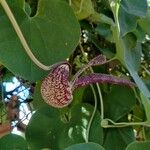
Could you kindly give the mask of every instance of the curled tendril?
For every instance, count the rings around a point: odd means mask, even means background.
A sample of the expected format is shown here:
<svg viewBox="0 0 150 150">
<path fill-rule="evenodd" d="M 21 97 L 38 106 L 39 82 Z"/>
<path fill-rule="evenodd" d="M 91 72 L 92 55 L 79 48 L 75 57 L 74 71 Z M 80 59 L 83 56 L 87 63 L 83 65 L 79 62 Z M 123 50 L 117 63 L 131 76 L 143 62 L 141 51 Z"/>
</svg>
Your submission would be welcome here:
<svg viewBox="0 0 150 150">
<path fill-rule="evenodd" d="M 70 67 L 69 63 L 65 62 L 62 63 L 57 65 L 54 67 L 53 68 L 49 74 L 43 81 L 41 87 L 41 93 L 43 98 L 46 103 L 52 106 L 57 108 L 61 108 L 66 106 L 70 104 L 72 102 L 73 98 L 72 94 L 75 89 L 80 87 L 95 83 L 108 83 L 124 85 L 129 86 L 134 86 L 136 85 L 132 82 L 128 80 L 122 79 L 111 75 L 96 73 L 92 73 L 84 76 L 80 76 L 82 72 L 86 69 L 91 66 L 100 65 L 106 63 L 106 59 L 105 56 L 101 55 L 99 55 L 93 59 L 86 65 L 77 72 L 72 79 L 72 80 L 69 81 L 69 75 Z"/>
</svg>

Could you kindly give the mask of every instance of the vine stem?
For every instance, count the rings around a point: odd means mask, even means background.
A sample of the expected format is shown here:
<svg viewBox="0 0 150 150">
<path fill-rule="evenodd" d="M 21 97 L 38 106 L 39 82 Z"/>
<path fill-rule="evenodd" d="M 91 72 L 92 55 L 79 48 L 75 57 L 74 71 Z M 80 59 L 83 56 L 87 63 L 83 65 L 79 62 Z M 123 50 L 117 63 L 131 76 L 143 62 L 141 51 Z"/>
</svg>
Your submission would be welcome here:
<svg viewBox="0 0 150 150">
<path fill-rule="evenodd" d="M 121 122 L 117 123 L 110 119 L 106 118 L 105 118 L 102 123 L 102 127 L 107 128 L 118 128 L 130 126 L 139 126 L 139 125 L 143 126 L 150 127 L 150 125 L 148 121 L 142 122 Z M 109 122 L 113 124 L 111 125 L 107 124 L 110 123 Z"/>
<path fill-rule="evenodd" d="M 69 2 L 70 7 L 72 4 L 72 0 L 68 0 Z"/>
<path fill-rule="evenodd" d="M 25 39 L 25 38 L 15 18 L 13 14 L 6 1 L 7 0 L 0 0 L 0 2 L 2 6 L 10 21 L 18 37 L 19 38 L 22 45 L 28 55 L 33 62 L 40 68 L 47 71 L 51 69 L 51 66 L 47 66 L 43 64 L 35 57 L 30 48 L 26 40 Z"/>
<path fill-rule="evenodd" d="M 86 143 L 90 142 L 89 141 L 90 127 L 91 129 L 92 122 L 94 118 L 96 112 L 97 106 L 97 100 L 98 102 L 95 90 L 93 86 L 94 85 L 90 85 L 91 88 L 93 93 L 95 102 L 94 109 L 92 113 L 91 117 L 88 124 L 86 135 L 87 139 L 86 137 Z"/>
<path fill-rule="evenodd" d="M 81 12 L 82 10 L 84 0 L 81 0 L 80 7 L 78 11 L 76 12 L 77 14 Z"/>
<path fill-rule="evenodd" d="M 90 130 L 92 122 L 96 112 L 97 106 L 97 100 L 98 102 L 97 98 L 96 93 L 94 89 L 93 85 L 90 85 L 93 93 L 94 95 L 95 104 L 93 112 L 88 125 L 87 132 L 87 141 L 85 142 L 88 142 Z M 101 108 L 101 120 L 103 120 L 104 116 L 104 109 L 103 100 L 100 88 L 98 84 L 96 84 L 96 88 L 97 87 L 100 100 Z M 83 56 L 87 63 L 88 63 L 88 60 L 84 52 L 84 50 L 80 42 L 79 41 L 79 46 Z M 90 71 L 93 73 L 94 72 L 92 68 L 93 67 L 90 67 Z"/>
<path fill-rule="evenodd" d="M 148 71 L 148 69 L 146 67 L 142 66 L 142 67 L 145 71 L 147 74 L 148 75 L 150 76 L 150 71 Z"/>
<path fill-rule="evenodd" d="M 104 108 L 103 99 L 102 95 L 101 90 L 98 83 L 96 83 L 96 85 L 98 92 L 100 100 L 101 110 L 101 118 L 103 121 L 104 117 Z M 88 62 L 88 60 L 84 52 L 84 50 L 80 42 L 79 45 L 79 46 L 82 53 L 86 61 Z M 90 67 L 90 70 L 93 74 L 94 72 L 92 68 L 93 67 Z"/>
</svg>

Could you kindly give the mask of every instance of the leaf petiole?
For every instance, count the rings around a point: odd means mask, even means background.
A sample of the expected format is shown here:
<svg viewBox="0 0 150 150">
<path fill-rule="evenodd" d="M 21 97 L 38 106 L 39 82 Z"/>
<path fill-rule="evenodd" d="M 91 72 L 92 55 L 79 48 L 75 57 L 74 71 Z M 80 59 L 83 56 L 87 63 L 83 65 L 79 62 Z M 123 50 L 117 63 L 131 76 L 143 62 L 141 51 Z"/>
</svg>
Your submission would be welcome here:
<svg viewBox="0 0 150 150">
<path fill-rule="evenodd" d="M 32 51 L 29 46 L 19 26 L 13 14 L 6 1 L 7 0 L 0 0 L 0 2 L 2 6 L 10 21 L 20 41 L 23 47 L 30 58 L 38 67 L 44 70 L 50 70 L 52 66 L 47 66 L 43 64 L 36 58 L 32 52 Z"/>
<path fill-rule="evenodd" d="M 104 128 L 118 128 L 130 126 L 141 126 L 150 127 L 150 123 L 148 121 L 142 122 L 121 122 L 117 123 L 110 119 L 106 118 L 101 121 L 101 126 Z M 110 122 L 112 125 L 109 125 Z"/>
</svg>

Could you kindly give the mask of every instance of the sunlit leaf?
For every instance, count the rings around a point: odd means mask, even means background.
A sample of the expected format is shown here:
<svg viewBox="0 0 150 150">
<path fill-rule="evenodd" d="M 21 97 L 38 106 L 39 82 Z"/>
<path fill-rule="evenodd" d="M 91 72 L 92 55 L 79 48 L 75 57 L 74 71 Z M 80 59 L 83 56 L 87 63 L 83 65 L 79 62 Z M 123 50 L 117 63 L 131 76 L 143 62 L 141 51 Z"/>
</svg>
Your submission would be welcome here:
<svg viewBox="0 0 150 150">
<path fill-rule="evenodd" d="M 94 13 L 94 8 L 91 0 L 85 0 L 87 1 L 81 0 L 72 0 L 71 6 L 73 9 L 76 15 L 79 20 L 84 19 L 88 17 L 92 14 Z"/>
</svg>

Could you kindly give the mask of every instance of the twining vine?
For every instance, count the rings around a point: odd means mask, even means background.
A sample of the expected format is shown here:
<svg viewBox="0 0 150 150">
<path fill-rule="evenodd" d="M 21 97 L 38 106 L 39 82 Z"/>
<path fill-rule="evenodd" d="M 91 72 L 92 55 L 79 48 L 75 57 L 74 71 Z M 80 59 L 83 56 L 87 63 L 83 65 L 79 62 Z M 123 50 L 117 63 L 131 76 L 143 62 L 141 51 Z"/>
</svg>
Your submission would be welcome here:
<svg viewBox="0 0 150 150">
<path fill-rule="evenodd" d="M 60 66 L 58 65 L 63 63 L 61 62 L 51 66 L 47 66 L 41 63 L 34 55 L 27 42 L 26 41 L 24 36 L 15 18 L 6 1 L 4 0 L 0 0 L 0 2 L 12 25 L 23 47 L 30 58 L 38 67 L 44 70 L 50 70 L 55 66 Z M 115 22 L 103 15 L 95 16 L 97 15 L 96 12 L 94 17 L 89 19 L 107 23 L 111 25 L 113 29 L 113 32 L 115 36 L 114 38 L 118 49 L 120 49 L 122 46 L 120 42 L 119 36 L 120 34 L 120 30 L 118 18 L 118 11 L 119 5 L 117 1 L 116 2 L 112 1 L 111 3 L 110 1 L 110 6 L 112 9 L 113 14 L 115 19 Z M 123 122 L 117 123 L 108 118 L 105 118 L 104 115 L 104 107 L 102 95 L 101 90 L 97 82 L 96 85 L 98 92 L 100 101 L 101 113 L 101 126 L 104 128 L 117 128 L 129 126 L 137 126 L 141 125 L 143 126 L 150 127 L 150 126 L 149 122 Z M 97 99 L 94 88 L 91 84 L 91 88 L 94 95 L 95 103 L 94 109 L 88 125 L 87 132 L 87 137 L 86 142 L 88 142 L 90 129 L 97 107 Z M 86 57 L 84 53 L 84 50 L 80 42 L 79 45 L 79 46 L 83 56 L 87 63 L 89 62 Z M 82 6 L 83 0 L 81 0 L 80 8 L 79 13 L 82 9 Z M 95 73 L 94 72 L 90 65 L 90 69 L 91 73 Z M 72 5 L 71 0 L 69 0 L 69 5 Z M 115 56 L 112 60 L 113 60 L 117 58 Z M 107 61 L 110 62 L 111 60 L 109 60 Z M 119 53 L 118 55 L 120 55 Z"/>
</svg>

